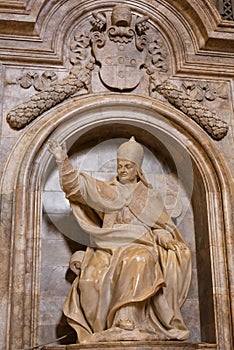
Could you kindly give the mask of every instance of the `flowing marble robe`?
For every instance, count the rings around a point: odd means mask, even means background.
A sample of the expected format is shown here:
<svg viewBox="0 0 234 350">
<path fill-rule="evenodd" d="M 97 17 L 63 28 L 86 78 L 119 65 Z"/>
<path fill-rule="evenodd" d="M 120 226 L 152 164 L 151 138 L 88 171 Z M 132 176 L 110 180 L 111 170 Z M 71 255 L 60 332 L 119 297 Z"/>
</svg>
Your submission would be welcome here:
<svg viewBox="0 0 234 350">
<path fill-rule="evenodd" d="M 180 310 L 187 296 L 191 277 L 191 255 L 179 231 L 172 221 L 164 207 L 161 197 L 157 192 L 139 181 L 134 188 L 126 184 L 122 184 L 116 179 L 110 182 L 101 181 L 83 173 L 77 173 L 67 159 L 59 165 L 61 187 L 69 201 L 73 212 L 79 224 L 85 232 L 89 233 L 91 237 L 91 243 L 84 254 L 80 274 L 73 283 L 63 309 L 69 323 L 76 331 L 79 342 L 102 340 L 112 340 L 110 331 L 113 330 L 114 340 L 133 339 L 174 339 L 183 340 L 188 338 L 189 332 L 183 321 Z M 165 234 L 170 236 L 178 242 L 182 243 L 183 249 L 168 250 L 160 246 L 160 237 Z M 130 331 L 118 329 L 118 322 L 124 317 L 134 321 L 135 329 Z"/>
</svg>

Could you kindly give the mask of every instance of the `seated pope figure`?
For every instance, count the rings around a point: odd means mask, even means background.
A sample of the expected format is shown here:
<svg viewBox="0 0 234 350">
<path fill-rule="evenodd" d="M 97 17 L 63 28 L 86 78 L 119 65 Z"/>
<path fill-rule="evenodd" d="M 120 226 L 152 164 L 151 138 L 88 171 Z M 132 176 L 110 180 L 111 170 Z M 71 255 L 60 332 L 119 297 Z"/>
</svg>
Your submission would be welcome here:
<svg viewBox="0 0 234 350">
<path fill-rule="evenodd" d="M 155 339 L 166 340 L 174 339 L 183 340 L 189 338 L 189 332 L 182 318 L 181 309 L 187 295 L 191 277 L 191 261 L 190 252 L 183 239 L 181 234 L 166 211 L 159 193 L 148 184 L 142 173 L 141 167 L 144 155 L 142 146 L 132 137 L 129 141 L 122 144 L 117 151 L 117 177 L 111 181 L 103 181 L 95 179 L 87 174 L 76 171 L 68 160 L 65 143 L 61 146 L 54 140 L 49 141 L 49 150 L 54 155 L 58 165 L 61 185 L 71 206 L 74 215 L 82 229 L 90 235 L 90 246 L 85 251 L 79 251 L 72 255 L 70 266 L 77 275 L 63 308 L 69 324 L 76 330 L 78 342 Z"/>
</svg>

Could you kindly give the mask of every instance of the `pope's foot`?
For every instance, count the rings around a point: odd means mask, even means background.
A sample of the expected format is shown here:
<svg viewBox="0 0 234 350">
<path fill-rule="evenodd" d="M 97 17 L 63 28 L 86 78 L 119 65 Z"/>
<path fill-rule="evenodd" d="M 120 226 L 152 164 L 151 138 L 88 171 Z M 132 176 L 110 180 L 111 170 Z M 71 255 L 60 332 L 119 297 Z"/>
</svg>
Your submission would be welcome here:
<svg viewBox="0 0 234 350">
<path fill-rule="evenodd" d="M 132 330 L 135 329 L 135 325 L 134 322 L 130 321 L 132 320 L 126 319 L 123 320 L 121 319 L 118 324 L 117 326 L 122 329 L 128 330 Z"/>
</svg>

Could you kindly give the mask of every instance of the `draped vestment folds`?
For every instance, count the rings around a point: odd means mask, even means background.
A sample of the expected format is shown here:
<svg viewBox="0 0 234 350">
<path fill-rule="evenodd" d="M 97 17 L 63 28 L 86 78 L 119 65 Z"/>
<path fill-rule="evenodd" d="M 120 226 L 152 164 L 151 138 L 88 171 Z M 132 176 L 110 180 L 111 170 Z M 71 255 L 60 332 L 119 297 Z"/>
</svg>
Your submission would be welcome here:
<svg viewBox="0 0 234 350">
<path fill-rule="evenodd" d="M 132 339 L 139 339 L 139 334 L 146 339 L 175 339 L 182 340 L 188 338 L 189 332 L 183 321 L 180 309 L 187 295 L 191 277 L 191 262 L 190 251 L 185 245 L 183 238 L 166 211 L 160 196 L 156 191 L 148 187 L 140 181 L 134 187 L 127 184 L 122 184 L 116 179 L 110 182 L 97 180 L 88 175 L 75 171 L 67 159 L 59 165 L 61 186 L 66 194 L 76 219 L 84 231 L 90 234 L 90 245 L 85 252 L 81 267 L 80 275 L 75 279 L 63 309 L 69 323 L 77 332 L 78 341 L 89 341 L 96 334 L 118 329 L 119 322 L 124 318 L 131 320 L 134 325 L 134 330 L 126 331 L 126 337 L 132 334 Z M 182 244 L 183 248 L 178 246 L 173 250 L 168 250 L 160 246 L 160 235 L 167 235 Z"/>
</svg>

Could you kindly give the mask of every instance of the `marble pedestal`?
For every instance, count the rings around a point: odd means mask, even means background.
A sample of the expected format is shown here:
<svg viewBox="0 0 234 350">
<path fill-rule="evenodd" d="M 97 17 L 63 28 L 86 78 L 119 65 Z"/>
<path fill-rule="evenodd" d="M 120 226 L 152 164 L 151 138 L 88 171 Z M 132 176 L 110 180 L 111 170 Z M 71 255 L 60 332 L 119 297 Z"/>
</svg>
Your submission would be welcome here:
<svg viewBox="0 0 234 350">
<path fill-rule="evenodd" d="M 109 350 L 152 350 L 190 350 L 203 349 L 216 350 L 217 348 L 216 344 L 199 343 L 195 343 L 171 341 L 119 341 L 117 342 L 103 342 L 84 344 L 57 345 L 48 345 L 43 347 L 43 350 L 94 350 L 92 349 L 104 350 L 108 349 Z"/>
</svg>

